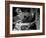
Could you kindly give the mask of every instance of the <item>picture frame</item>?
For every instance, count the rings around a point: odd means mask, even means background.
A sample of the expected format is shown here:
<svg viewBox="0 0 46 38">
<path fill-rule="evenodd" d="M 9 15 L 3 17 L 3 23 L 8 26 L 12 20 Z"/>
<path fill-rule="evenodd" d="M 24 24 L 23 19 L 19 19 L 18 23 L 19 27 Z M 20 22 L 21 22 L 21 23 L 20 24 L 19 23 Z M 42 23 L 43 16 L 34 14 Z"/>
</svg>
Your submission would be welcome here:
<svg viewBox="0 0 46 38">
<path fill-rule="evenodd" d="M 34 35 L 44 35 L 45 34 L 45 6 L 44 6 L 44 3 L 35 3 L 35 2 L 20 2 L 20 1 L 18 2 L 18 1 L 5 1 L 5 37 L 34 36 Z M 30 11 L 35 10 L 35 13 L 37 9 L 39 9 L 38 13 L 40 17 L 39 19 L 41 20 L 38 22 L 40 26 L 39 26 L 40 30 L 39 29 L 37 30 L 34 28 L 34 25 L 33 28 L 32 27 L 30 27 L 30 32 L 29 29 L 28 30 L 27 29 L 25 29 L 23 31 L 19 29 L 19 27 L 18 27 L 19 30 L 16 31 L 16 30 L 14 31 L 14 30 L 12 30 L 12 25 L 14 22 L 12 21 L 14 19 L 16 12 L 14 13 L 14 10 L 16 10 L 17 9 L 18 10 L 19 7 L 19 10 L 21 10 L 22 12 L 30 12 L 28 11 L 30 9 Z M 24 15 L 28 16 L 28 14 L 27 13 L 24 13 Z M 26 23 L 25 22 L 23 24 Z M 23 27 L 22 27 L 23 30 Z M 31 14 L 29 13 L 29 14 Z M 12 15 L 12 14 L 14 14 Z M 35 15 L 37 17 L 36 15 Z M 36 25 L 38 25 L 36 24 Z M 25 28 L 25 26 L 24 27 Z M 26 27 L 27 28 L 27 26 Z M 42 30 L 40 31 L 40 30 Z M 23 9 L 23 10 L 22 9 Z M 34 12 L 34 11 L 33 11 Z M 23 15 L 23 14 L 22 14 Z M 16 18 L 15 18 L 16 19 Z M 27 21 L 27 20 L 26 20 Z M 34 29 L 33 29 L 34 28 Z M 26 31 L 25 31 L 26 30 Z"/>
</svg>

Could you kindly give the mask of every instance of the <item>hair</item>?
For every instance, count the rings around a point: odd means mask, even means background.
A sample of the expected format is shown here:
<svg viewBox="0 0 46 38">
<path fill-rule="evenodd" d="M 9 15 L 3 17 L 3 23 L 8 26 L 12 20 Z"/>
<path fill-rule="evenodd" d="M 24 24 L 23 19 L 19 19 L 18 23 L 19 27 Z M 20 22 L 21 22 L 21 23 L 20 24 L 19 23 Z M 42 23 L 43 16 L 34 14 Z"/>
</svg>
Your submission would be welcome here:
<svg viewBox="0 0 46 38">
<path fill-rule="evenodd" d="M 21 10 L 20 8 L 16 8 L 16 12 L 19 14 L 19 12 L 17 12 L 18 11 Z M 20 12 L 21 13 L 21 12 Z"/>
</svg>

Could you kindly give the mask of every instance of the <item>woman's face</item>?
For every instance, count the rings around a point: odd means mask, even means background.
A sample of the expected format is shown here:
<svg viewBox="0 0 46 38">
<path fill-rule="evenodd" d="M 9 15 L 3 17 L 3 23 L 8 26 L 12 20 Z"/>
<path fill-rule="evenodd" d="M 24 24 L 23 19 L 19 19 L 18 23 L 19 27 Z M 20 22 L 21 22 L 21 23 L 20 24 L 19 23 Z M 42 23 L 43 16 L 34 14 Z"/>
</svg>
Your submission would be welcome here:
<svg viewBox="0 0 46 38">
<path fill-rule="evenodd" d="M 16 11 L 19 15 L 20 14 L 22 13 L 21 9 L 17 8 Z"/>
</svg>

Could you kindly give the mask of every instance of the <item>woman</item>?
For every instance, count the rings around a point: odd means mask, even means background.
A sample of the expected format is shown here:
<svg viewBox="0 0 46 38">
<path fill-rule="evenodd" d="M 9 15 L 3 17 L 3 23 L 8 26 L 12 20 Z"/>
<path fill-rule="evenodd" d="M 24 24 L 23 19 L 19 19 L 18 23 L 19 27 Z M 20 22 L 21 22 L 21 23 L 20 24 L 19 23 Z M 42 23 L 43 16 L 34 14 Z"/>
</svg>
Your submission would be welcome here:
<svg viewBox="0 0 46 38">
<path fill-rule="evenodd" d="M 13 27 L 17 30 L 21 30 L 21 27 L 20 22 L 21 24 L 24 17 L 23 13 L 20 8 L 18 8 L 15 10 L 18 15 L 16 16 L 14 16 L 14 21 L 15 27 Z"/>
</svg>

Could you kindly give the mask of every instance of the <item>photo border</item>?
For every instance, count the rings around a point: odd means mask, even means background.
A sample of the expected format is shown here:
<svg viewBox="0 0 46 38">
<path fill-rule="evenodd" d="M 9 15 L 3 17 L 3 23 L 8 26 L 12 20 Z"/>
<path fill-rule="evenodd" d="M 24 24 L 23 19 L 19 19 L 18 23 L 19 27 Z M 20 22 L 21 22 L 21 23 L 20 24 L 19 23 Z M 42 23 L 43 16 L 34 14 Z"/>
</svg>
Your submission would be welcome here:
<svg viewBox="0 0 46 38">
<path fill-rule="evenodd" d="M 10 34 L 16 34 L 27 33 L 35 33 L 42 32 L 42 17 L 43 13 L 42 10 L 42 6 L 30 5 L 24 5 L 14 4 L 10 4 Z M 26 8 L 24 7 L 29 8 L 39 8 L 40 10 L 40 30 L 34 30 L 22 31 L 18 31 L 20 32 L 16 31 L 12 31 L 12 22 L 13 18 L 12 20 L 13 16 L 13 12 L 12 14 L 13 10 L 11 9 L 14 7 L 18 7 L 23 8 L 21 7 Z"/>
<path fill-rule="evenodd" d="M 12 1 L 5 1 L 5 37 L 14 37 L 23 36 L 27 36 L 40 35 L 44 35 L 45 33 L 45 7 L 44 3 L 40 3 L 30 2 L 24 2 Z M 15 4 L 28 5 L 36 5 L 43 6 L 43 18 L 42 16 L 43 20 L 42 26 L 43 24 L 42 28 L 42 32 L 40 33 L 41 32 L 37 33 L 30 33 L 18 34 L 10 34 L 10 4 Z"/>
</svg>

